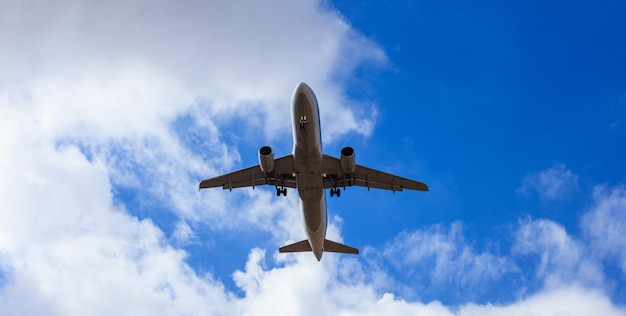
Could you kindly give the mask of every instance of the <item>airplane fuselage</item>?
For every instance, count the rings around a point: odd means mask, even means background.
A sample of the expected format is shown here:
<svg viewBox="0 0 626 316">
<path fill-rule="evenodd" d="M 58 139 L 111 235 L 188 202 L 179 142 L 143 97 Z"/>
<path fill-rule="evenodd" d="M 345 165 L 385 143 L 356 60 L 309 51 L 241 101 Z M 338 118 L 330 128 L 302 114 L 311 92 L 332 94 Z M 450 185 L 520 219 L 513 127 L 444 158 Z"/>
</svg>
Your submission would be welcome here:
<svg viewBox="0 0 626 316">
<path fill-rule="evenodd" d="M 327 227 L 327 216 L 326 201 L 323 183 L 322 166 L 323 150 L 322 152 L 320 121 L 318 105 L 315 95 L 306 84 L 301 83 L 296 89 L 292 97 L 292 106 L 291 111 L 294 142 L 293 155 L 296 174 L 296 180 L 305 230 L 312 250 L 316 258 L 320 260 L 322 256 Z"/>
</svg>

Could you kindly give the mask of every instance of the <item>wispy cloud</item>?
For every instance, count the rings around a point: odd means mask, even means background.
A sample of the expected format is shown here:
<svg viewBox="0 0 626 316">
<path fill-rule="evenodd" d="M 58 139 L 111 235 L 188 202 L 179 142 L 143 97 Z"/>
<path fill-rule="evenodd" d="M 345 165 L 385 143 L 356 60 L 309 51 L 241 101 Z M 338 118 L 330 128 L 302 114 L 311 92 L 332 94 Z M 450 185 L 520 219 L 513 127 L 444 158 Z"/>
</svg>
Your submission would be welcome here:
<svg viewBox="0 0 626 316">
<path fill-rule="evenodd" d="M 626 236 L 626 189 L 622 186 L 611 188 L 604 186 L 600 186 L 595 188 L 593 196 L 594 198 L 594 204 L 591 208 L 581 219 L 581 224 L 586 236 L 590 239 L 591 253 L 609 261 L 617 259 L 623 274 L 623 279 L 626 279 L 626 241 L 624 237 Z"/>
<path fill-rule="evenodd" d="M 554 166 L 546 170 L 540 172 L 527 174 L 523 179 L 521 185 L 517 190 L 519 194 L 526 194 L 534 190 L 541 200 L 556 200 L 564 198 L 578 187 L 578 175 L 574 174 L 571 170 L 567 169 L 564 164 L 555 164 Z"/>
<path fill-rule="evenodd" d="M 408 283 L 417 291 L 429 288 L 444 289 L 452 287 L 467 289 L 464 291 L 460 291 L 458 295 L 468 297 L 481 289 L 475 288 L 479 284 L 483 285 L 493 283 L 501 278 L 504 274 L 516 271 L 517 268 L 514 263 L 505 257 L 488 251 L 479 251 L 469 242 L 464 239 L 463 226 L 460 222 L 455 222 L 448 227 L 441 225 L 435 225 L 422 230 L 402 233 L 386 246 L 383 251 L 383 255 L 390 264 L 405 272 L 412 281 Z"/>
<path fill-rule="evenodd" d="M 193 270 L 187 262 L 188 253 L 179 245 L 196 238 L 194 229 L 253 229 L 267 231 L 278 240 L 300 237 L 300 219 L 295 198 L 271 199 L 268 191 L 243 191 L 226 196 L 217 191 L 197 193 L 197 177 L 213 175 L 240 164 L 236 146 L 225 144 L 221 129 L 228 118 L 237 117 L 244 124 L 258 124 L 265 133 L 257 138 L 281 138 L 287 130 L 284 109 L 294 84 L 304 79 L 317 89 L 322 106 L 333 111 L 322 111 L 331 138 L 350 132 L 367 134 L 374 118 L 358 110 L 342 91 L 341 79 L 330 74 L 348 74 L 361 63 L 385 63 L 385 56 L 377 46 L 349 27 L 336 13 L 316 1 L 240 2 L 167 2 L 109 1 L 0 2 L 0 42 L 12 44 L 0 50 L 0 202 L 0 315 L 116 315 L 245 314 L 442 315 L 555 313 L 586 314 L 592 308 L 604 315 L 625 314 L 594 288 L 571 287 L 539 290 L 501 306 L 468 303 L 449 307 L 438 301 L 404 298 L 387 284 L 401 284 L 390 275 L 388 266 L 348 257 L 326 255 L 320 264 L 311 256 L 275 256 L 275 250 L 252 249 L 244 268 L 234 273 L 233 279 L 241 294 L 228 289 L 214 274 Z M 422 286 L 439 285 L 474 289 L 499 279 L 514 268 L 514 260 L 504 253 L 479 249 L 464 236 L 462 223 L 403 233 L 379 248 L 386 260 L 399 259 L 398 268 L 406 268 L 417 281 L 421 272 L 434 272 Z M 581 258 L 580 243 L 551 223 L 532 221 L 523 225 L 519 254 L 547 256 L 541 278 L 566 267 L 566 272 L 579 273 L 581 266 L 568 264 L 566 258 Z M 602 258 L 614 257 L 620 244 L 615 238 L 620 230 L 603 235 L 592 223 L 618 219 L 621 195 L 598 194 L 598 208 L 590 213 L 588 233 L 597 244 L 610 240 L 613 244 L 601 253 Z M 158 221 L 165 212 L 172 217 L 173 232 L 168 236 Z M 186 133 L 197 139 L 181 137 L 179 127 L 188 122 Z M 336 235 L 341 234 L 335 224 L 329 230 Z M 127 203 L 130 194 L 139 203 Z M 535 239 L 539 246 L 524 244 Z"/>
<path fill-rule="evenodd" d="M 549 220 L 540 219 L 534 220 L 528 218 L 520 221 L 520 226 L 516 234 L 516 239 L 512 249 L 514 254 L 536 256 L 539 260 L 538 265 L 531 265 L 532 277 L 536 278 L 545 286 L 550 288 L 580 284 L 593 287 L 601 287 L 604 283 L 604 275 L 601 264 L 588 255 L 589 246 L 583 242 L 576 239 L 568 233 L 562 225 Z"/>
</svg>

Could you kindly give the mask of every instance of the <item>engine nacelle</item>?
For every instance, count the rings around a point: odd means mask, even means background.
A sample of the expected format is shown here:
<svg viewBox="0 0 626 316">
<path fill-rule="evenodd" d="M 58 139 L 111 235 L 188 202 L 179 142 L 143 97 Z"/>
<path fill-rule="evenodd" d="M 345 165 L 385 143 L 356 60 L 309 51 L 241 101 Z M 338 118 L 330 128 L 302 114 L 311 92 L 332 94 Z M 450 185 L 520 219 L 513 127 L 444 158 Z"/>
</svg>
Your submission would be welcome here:
<svg viewBox="0 0 626 316">
<path fill-rule="evenodd" d="M 274 169 L 274 153 L 271 147 L 269 146 L 264 146 L 259 149 L 259 164 L 262 171 L 267 174 L 267 173 L 271 173 Z"/>
<path fill-rule="evenodd" d="M 350 147 L 347 146 L 342 149 L 340 153 L 340 158 L 342 171 L 347 174 L 351 174 L 355 172 L 356 165 L 355 164 L 355 157 L 354 148 Z"/>
</svg>

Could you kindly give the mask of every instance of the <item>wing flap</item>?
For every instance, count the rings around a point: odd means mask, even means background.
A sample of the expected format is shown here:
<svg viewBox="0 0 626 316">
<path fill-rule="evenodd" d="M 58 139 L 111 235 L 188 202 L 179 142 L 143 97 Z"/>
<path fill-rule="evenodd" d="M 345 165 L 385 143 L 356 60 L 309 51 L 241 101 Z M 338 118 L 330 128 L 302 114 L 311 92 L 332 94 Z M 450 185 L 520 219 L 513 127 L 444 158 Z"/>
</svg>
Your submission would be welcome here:
<svg viewBox="0 0 626 316">
<path fill-rule="evenodd" d="M 396 191 L 402 191 L 406 189 L 424 191 L 428 191 L 428 186 L 421 182 L 408 179 L 359 165 L 356 165 L 355 172 L 351 174 L 346 174 L 342 172 L 340 159 L 331 156 L 324 155 L 323 162 L 324 171 L 327 176 L 324 181 L 324 188 L 335 188 L 353 186 L 358 186 L 370 188 L 382 189 Z"/>
<path fill-rule="evenodd" d="M 293 157 L 292 155 L 287 155 L 275 160 L 273 173 L 266 174 L 261 170 L 259 165 L 253 166 L 233 172 L 224 175 L 201 181 L 199 187 L 201 189 L 208 188 L 221 187 L 224 189 L 230 189 L 246 187 L 253 187 L 263 185 L 270 185 L 291 188 L 296 188 L 296 181 L 293 175 L 295 172 Z"/>
<path fill-rule="evenodd" d="M 199 187 L 200 189 L 218 187 L 223 187 L 227 189 L 233 185 L 239 183 L 251 181 L 255 180 L 261 177 L 265 177 L 265 174 L 263 173 L 258 165 L 247 168 L 229 173 L 224 175 L 201 181 Z"/>
<path fill-rule="evenodd" d="M 221 187 L 226 190 L 231 189 L 247 187 L 252 187 L 264 185 L 277 186 L 288 188 L 296 188 L 296 181 L 290 177 L 288 178 L 289 175 L 283 175 L 284 179 L 277 180 L 273 178 L 260 178 L 252 180 L 234 183 L 226 183 Z"/>
</svg>

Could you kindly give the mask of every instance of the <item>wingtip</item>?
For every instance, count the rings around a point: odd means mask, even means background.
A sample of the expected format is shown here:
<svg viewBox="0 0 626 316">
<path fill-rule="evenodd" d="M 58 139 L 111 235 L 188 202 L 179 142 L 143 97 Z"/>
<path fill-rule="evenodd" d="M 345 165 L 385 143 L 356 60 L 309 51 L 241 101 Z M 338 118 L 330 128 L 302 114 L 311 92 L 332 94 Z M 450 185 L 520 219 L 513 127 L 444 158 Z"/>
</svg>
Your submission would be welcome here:
<svg viewBox="0 0 626 316">
<path fill-rule="evenodd" d="M 205 189 L 211 187 L 206 183 L 209 181 L 205 180 L 201 180 L 198 186 L 199 191 L 201 189 Z"/>
</svg>

